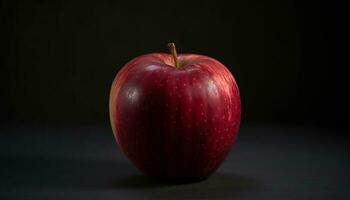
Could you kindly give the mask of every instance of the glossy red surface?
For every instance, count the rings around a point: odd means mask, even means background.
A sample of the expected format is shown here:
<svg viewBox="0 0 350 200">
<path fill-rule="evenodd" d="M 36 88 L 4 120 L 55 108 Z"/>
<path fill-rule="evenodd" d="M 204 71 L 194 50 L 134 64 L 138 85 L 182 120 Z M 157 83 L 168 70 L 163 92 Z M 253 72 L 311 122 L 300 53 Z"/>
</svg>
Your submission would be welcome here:
<svg viewBox="0 0 350 200">
<path fill-rule="evenodd" d="M 210 175 L 222 163 L 236 139 L 240 123 L 241 109 L 239 91 L 236 82 L 231 74 L 223 64 L 209 57 L 199 55 L 187 54 L 179 55 L 180 65 L 183 66 L 179 69 L 175 68 L 171 54 L 149 54 L 138 57 L 127 63 L 117 75 L 112 85 L 110 97 L 110 115 L 113 131 L 120 147 L 129 159 L 143 172 L 151 176 L 168 179 L 201 179 Z"/>
</svg>

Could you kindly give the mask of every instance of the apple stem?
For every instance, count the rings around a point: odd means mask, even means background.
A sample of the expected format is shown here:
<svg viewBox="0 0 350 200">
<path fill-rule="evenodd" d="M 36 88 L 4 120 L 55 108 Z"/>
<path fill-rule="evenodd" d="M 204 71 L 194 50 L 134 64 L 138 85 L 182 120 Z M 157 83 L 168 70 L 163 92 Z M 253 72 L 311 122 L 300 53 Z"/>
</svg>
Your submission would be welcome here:
<svg viewBox="0 0 350 200">
<path fill-rule="evenodd" d="M 175 65 L 176 68 L 180 68 L 177 54 L 175 43 L 168 43 L 168 47 L 173 57 Z"/>
</svg>

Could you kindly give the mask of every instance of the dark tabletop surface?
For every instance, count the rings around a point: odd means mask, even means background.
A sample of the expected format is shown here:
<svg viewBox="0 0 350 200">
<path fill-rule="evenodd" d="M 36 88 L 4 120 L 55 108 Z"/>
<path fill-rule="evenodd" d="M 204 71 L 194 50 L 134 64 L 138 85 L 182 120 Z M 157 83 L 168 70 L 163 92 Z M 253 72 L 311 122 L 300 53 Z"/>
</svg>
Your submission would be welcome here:
<svg viewBox="0 0 350 200">
<path fill-rule="evenodd" d="M 189 184 L 172 185 L 158 182 L 144 176 L 136 169 L 130 163 L 120 152 L 108 125 L 94 126 L 87 126 L 79 128 L 58 128 L 23 126 L 0 129 L 0 199 L 68 199 L 103 199 L 107 200 L 112 199 L 286 199 L 350 199 L 350 180 L 349 141 L 340 137 L 333 137 L 333 133 L 321 130 L 283 126 L 242 126 L 237 143 L 226 160 L 216 173 L 205 181 Z"/>
</svg>

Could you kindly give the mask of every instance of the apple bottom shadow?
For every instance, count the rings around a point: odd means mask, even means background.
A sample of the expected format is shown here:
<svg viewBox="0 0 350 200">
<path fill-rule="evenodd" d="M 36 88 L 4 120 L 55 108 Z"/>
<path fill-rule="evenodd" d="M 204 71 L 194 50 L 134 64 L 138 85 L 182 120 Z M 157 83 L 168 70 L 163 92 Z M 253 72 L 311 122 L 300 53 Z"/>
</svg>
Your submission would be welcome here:
<svg viewBox="0 0 350 200">
<path fill-rule="evenodd" d="M 160 181 L 143 175 L 135 175 L 116 180 L 112 184 L 113 189 L 127 189 L 135 191 L 133 192 L 138 192 L 143 196 L 149 196 L 150 198 L 179 199 L 212 199 L 235 198 L 256 190 L 258 185 L 256 181 L 251 178 L 243 176 L 229 174 L 217 172 L 205 180 L 189 183 L 172 183 Z"/>
</svg>

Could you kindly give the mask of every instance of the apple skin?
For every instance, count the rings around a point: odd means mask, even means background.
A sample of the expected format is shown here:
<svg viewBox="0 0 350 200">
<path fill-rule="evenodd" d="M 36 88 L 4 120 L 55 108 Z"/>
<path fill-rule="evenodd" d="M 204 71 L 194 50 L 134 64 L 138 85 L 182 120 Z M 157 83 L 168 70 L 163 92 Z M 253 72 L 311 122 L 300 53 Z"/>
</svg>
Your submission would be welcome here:
<svg viewBox="0 0 350 200">
<path fill-rule="evenodd" d="M 137 57 L 125 65 L 117 75 L 112 84 L 109 103 L 110 118 L 113 132 L 118 144 L 122 150 L 135 166 L 147 175 L 165 180 L 184 181 L 199 180 L 204 179 L 213 173 L 225 159 L 236 139 L 240 125 L 241 111 L 241 104 L 239 90 L 235 79 L 226 67 L 218 61 L 207 56 L 191 54 L 179 54 L 178 59 L 181 67 L 176 69 L 172 55 L 158 52 Z"/>
</svg>

